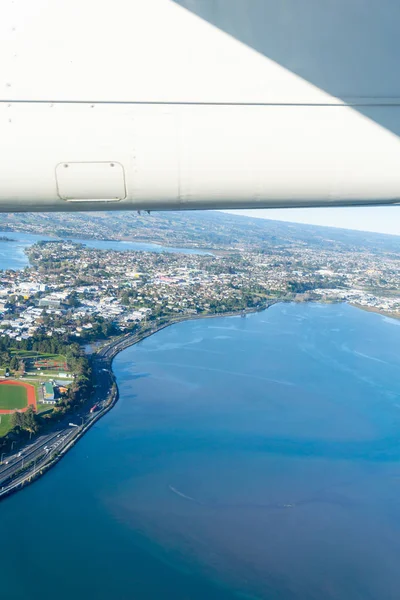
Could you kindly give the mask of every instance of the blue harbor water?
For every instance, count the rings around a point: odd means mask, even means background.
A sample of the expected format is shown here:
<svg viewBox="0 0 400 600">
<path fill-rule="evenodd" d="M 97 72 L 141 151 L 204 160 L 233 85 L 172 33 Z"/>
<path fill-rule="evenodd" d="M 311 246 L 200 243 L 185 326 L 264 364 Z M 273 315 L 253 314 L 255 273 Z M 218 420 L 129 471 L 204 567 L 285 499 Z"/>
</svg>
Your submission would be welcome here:
<svg viewBox="0 0 400 600">
<path fill-rule="evenodd" d="M 0 270 L 12 269 L 15 270 L 20 270 L 29 265 L 28 257 L 25 253 L 25 249 L 40 240 L 52 239 L 45 236 L 38 236 L 24 233 L 4 232 L 0 231 L 0 235 L 16 241 L 6 241 L 0 240 Z"/>
<path fill-rule="evenodd" d="M 14 232 L 0 232 L 0 235 L 16 241 L 8 241 L 0 240 L 0 270 L 5 269 L 9 269 L 20 270 L 29 265 L 28 257 L 25 253 L 26 248 L 41 240 L 50 240 L 59 241 L 59 238 L 51 238 L 47 236 Z M 95 240 L 73 239 L 74 242 L 82 243 L 87 247 L 105 250 L 118 250 L 122 251 L 129 250 L 157 252 L 167 252 L 193 254 L 207 254 L 207 252 L 197 249 L 183 248 L 165 247 L 161 245 L 141 242 L 121 242 L 113 240 Z"/>
<path fill-rule="evenodd" d="M 281 304 L 249 317 L 207 319 L 174 325 L 120 354 L 113 363 L 121 391 L 120 401 L 49 474 L 30 487 L 0 503 L 1 560 L 0 565 L 1 598 L 5 600 L 168 599 L 187 600 L 255 598 L 293 600 L 398 600 L 400 585 L 400 387 L 399 322 L 343 305 Z"/>
</svg>

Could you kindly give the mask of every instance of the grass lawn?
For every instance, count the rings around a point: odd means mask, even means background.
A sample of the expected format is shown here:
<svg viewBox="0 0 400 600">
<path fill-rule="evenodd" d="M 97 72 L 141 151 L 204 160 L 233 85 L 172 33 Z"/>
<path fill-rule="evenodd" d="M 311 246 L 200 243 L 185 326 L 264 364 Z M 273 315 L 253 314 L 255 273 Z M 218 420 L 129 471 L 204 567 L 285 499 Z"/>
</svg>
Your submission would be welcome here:
<svg viewBox="0 0 400 600">
<path fill-rule="evenodd" d="M 64 361 L 66 356 L 56 354 L 48 353 L 42 353 L 37 351 L 31 350 L 14 349 L 10 349 L 11 356 L 14 356 L 32 358 L 56 360 L 60 360 Z"/>
<path fill-rule="evenodd" d="M 0 415 L 1 422 L 0 423 L 0 437 L 1 437 L 7 434 L 11 427 L 11 415 L 5 414 L 7 415 L 4 414 Z"/>
<path fill-rule="evenodd" d="M 36 360 L 46 360 L 55 361 L 61 363 L 65 362 L 66 361 L 66 357 L 62 355 L 56 354 L 52 354 L 40 353 L 31 357 Z"/>
<path fill-rule="evenodd" d="M 41 403 L 37 403 L 37 414 L 50 413 L 53 411 L 54 407 L 54 405 L 52 405 Z"/>
<path fill-rule="evenodd" d="M 14 356 L 19 356 L 34 357 L 39 354 L 38 353 L 37 351 L 28 350 L 24 350 L 11 348 L 10 351 L 11 355 Z"/>
<path fill-rule="evenodd" d="M 0 409 L 8 409 L 6 410 L 26 408 L 27 404 L 27 392 L 25 388 L 21 386 L 10 385 L 4 384 L 0 384 Z"/>
<path fill-rule="evenodd" d="M 0 414 L 0 438 L 6 435 L 11 428 L 11 415 L 7 414 Z M 52 413 L 54 406 L 48 405 L 41 403 L 37 403 L 37 413 L 43 415 L 47 413 Z M 37 388 L 39 384 L 35 385 L 33 382 L 33 384 Z"/>
</svg>

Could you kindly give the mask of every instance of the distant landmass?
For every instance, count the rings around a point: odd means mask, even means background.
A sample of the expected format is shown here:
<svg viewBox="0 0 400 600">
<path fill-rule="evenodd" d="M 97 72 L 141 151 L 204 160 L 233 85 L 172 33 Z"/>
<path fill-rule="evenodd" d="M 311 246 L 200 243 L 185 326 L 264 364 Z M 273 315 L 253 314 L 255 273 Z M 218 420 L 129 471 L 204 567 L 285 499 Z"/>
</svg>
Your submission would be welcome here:
<svg viewBox="0 0 400 600">
<path fill-rule="evenodd" d="M 365 251 L 381 253 L 400 253 L 400 236 L 277 221 L 230 214 L 216 211 L 189 211 L 187 212 L 159 212 L 148 214 L 139 214 L 131 212 L 69 213 L 31 213 L 3 214 L 0 219 L 0 229 L 4 231 L 18 231 L 37 234 L 54 235 L 65 239 L 66 237 L 155 242 L 166 245 L 185 246 L 219 249 L 254 249 L 268 251 L 269 248 L 299 246 L 314 248 L 318 247 L 336 251 Z"/>
</svg>

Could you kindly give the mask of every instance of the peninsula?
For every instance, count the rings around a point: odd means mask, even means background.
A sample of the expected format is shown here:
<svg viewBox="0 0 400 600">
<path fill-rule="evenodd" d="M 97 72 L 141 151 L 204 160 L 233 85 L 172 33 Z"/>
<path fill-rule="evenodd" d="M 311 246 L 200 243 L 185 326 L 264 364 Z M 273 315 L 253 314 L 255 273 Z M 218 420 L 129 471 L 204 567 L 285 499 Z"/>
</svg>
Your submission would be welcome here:
<svg viewBox="0 0 400 600">
<path fill-rule="evenodd" d="M 212 253 L 203 251 L 155 252 L 120 249 L 105 249 L 65 240 L 39 242 L 26 249 L 31 266 L 19 271 L 5 270 L 0 273 L 0 488 L 4 494 L 19 488 L 43 473 L 61 457 L 93 423 L 110 409 L 118 398 L 118 389 L 111 370 L 112 357 L 120 350 L 169 325 L 184 320 L 245 313 L 264 309 L 276 302 L 345 302 L 392 317 L 400 317 L 400 263 L 394 250 L 396 238 L 373 248 L 367 243 L 356 248 L 352 242 L 328 243 L 323 239 L 295 238 L 286 231 L 286 239 L 276 236 L 272 245 L 268 239 L 263 245 L 261 231 L 256 228 L 254 239 L 246 234 L 242 237 L 232 228 L 231 247 L 227 246 L 222 235 L 203 233 L 208 246 L 213 248 Z"/>
</svg>

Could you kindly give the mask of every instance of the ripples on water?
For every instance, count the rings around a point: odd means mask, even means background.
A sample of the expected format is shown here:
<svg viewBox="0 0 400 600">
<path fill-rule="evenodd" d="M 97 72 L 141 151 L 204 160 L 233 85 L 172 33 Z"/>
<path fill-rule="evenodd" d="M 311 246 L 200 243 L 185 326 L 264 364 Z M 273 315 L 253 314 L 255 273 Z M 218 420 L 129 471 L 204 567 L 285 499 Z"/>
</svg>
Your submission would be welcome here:
<svg viewBox="0 0 400 600">
<path fill-rule="evenodd" d="M 230 318 L 181 323 L 165 330 L 117 356 L 114 364 L 122 399 L 52 472 L 35 485 L 0 505 L 2 539 L 7 539 L 7 551 L 0 564 L 2 591 L 12 600 L 53 598 L 56 589 L 58 599 L 150 599 L 154 598 L 234 600 L 239 592 L 263 599 L 397 600 L 400 587 L 398 560 L 400 553 L 400 394 L 398 330 L 381 317 L 346 306 L 277 305 L 265 312 L 242 319 Z M 16 575 L 22 550 L 29 559 L 22 577 Z M 216 335 L 216 327 L 229 330 L 229 335 Z"/>
</svg>

